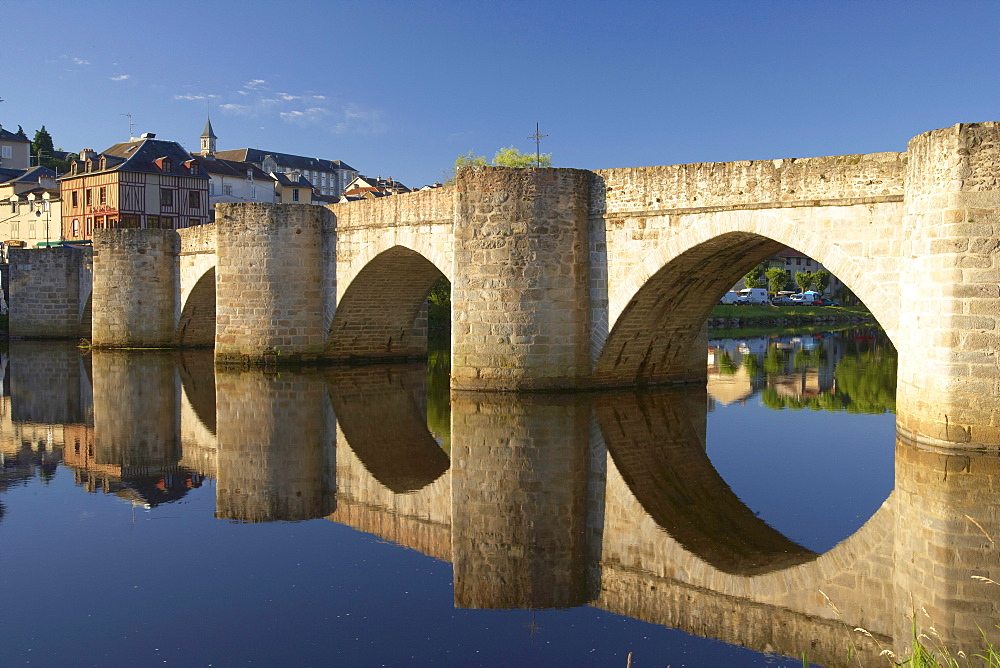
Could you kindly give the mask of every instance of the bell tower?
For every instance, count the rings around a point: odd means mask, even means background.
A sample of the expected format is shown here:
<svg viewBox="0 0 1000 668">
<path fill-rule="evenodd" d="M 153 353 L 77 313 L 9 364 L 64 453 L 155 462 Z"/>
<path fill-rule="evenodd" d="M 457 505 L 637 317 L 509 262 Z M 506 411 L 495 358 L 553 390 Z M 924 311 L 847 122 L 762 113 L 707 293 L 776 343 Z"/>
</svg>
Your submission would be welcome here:
<svg viewBox="0 0 1000 668">
<path fill-rule="evenodd" d="M 200 138 L 200 152 L 204 155 L 214 155 L 216 151 L 216 140 L 217 138 L 213 131 L 210 119 L 208 119 L 204 130 Z"/>
</svg>

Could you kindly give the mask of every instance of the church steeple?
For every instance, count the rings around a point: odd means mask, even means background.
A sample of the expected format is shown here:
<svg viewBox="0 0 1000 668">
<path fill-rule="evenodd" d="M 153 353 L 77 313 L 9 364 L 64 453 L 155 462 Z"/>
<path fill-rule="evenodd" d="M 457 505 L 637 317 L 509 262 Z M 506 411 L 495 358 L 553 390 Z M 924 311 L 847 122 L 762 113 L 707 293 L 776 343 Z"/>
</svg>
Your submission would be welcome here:
<svg viewBox="0 0 1000 668">
<path fill-rule="evenodd" d="M 210 117 L 206 123 L 205 128 L 200 138 L 201 154 L 212 155 L 216 152 L 216 140 L 217 138 L 212 128 Z"/>
</svg>

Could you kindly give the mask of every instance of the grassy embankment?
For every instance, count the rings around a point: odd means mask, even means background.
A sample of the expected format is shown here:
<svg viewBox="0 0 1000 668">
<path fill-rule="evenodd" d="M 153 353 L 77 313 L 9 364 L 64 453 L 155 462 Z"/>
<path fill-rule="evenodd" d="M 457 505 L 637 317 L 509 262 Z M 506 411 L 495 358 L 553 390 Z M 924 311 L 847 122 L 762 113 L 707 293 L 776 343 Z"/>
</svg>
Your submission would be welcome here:
<svg viewBox="0 0 1000 668">
<path fill-rule="evenodd" d="M 738 330 L 716 328 L 711 330 L 714 337 L 725 336 L 724 332 L 738 331 L 740 336 L 753 336 L 752 331 L 766 331 L 771 334 L 780 333 L 780 329 L 788 329 L 803 334 L 813 331 L 829 331 L 833 324 L 835 329 L 838 321 L 842 321 L 841 329 L 857 324 L 860 318 L 875 324 L 875 319 L 869 310 L 860 306 L 735 306 L 728 304 L 713 308 L 711 318 L 719 318 L 736 319 L 740 322 Z"/>
</svg>

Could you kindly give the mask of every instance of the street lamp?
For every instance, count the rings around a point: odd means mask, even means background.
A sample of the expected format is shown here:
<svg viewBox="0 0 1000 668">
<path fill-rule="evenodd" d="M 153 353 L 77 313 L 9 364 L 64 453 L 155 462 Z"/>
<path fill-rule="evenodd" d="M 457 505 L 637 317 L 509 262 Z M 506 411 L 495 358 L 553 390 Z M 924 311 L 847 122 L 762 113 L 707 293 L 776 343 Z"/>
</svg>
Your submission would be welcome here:
<svg viewBox="0 0 1000 668">
<path fill-rule="evenodd" d="M 42 194 L 42 209 L 35 210 L 36 217 L 41 217 L 43 209 L 46 215 L 46 222 L 45 226 L 46 236 L 46 247 L 49 248 L 50 246 L 49 225 L 50 221 L 50 194 L 46 192 Z M 36 199 L 36 195 L 30 192 L 27 196 L 30 208 L 34 209 L 34 203 Z"/>
</svg>

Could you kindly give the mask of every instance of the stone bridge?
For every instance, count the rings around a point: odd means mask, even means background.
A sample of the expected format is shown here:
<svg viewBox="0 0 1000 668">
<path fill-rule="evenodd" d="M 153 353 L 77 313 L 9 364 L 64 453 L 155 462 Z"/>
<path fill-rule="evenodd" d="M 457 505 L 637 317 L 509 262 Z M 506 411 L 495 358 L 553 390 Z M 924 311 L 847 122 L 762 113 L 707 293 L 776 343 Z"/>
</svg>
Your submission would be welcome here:
<svg viewBox="0 0 1000 668">
<path fill-rule="evenodd" d="M 409 359 L 426 353 L 424 306 L 429 289 L 442 275 L 452 282 L 452 388 L 488 391 L 610 388 L 705 380 L 704 323 L 713 305 L 749 268 L 788 245 L 824 263 L 873 311 L 900 353 L 897 398 L 900 433 L 925 444 L 1000 449 L 1000 367 L 997 359 L 1000 337 L 1000 123 L 959 124 L 912 138 L 906 152 L 604 170 L 482 168 L 462 171 L 452 187 L 322 208 L 305 205 L 220 205 L 215 225 L 181 230 L 102 230 L 94 237 L 92 293 L 87 260 L 29 251 L 12 253 L 12 335 L 17 336 L 88 336 L 95 347 L 213 346 L 218 364 Z"/>
</svg>

